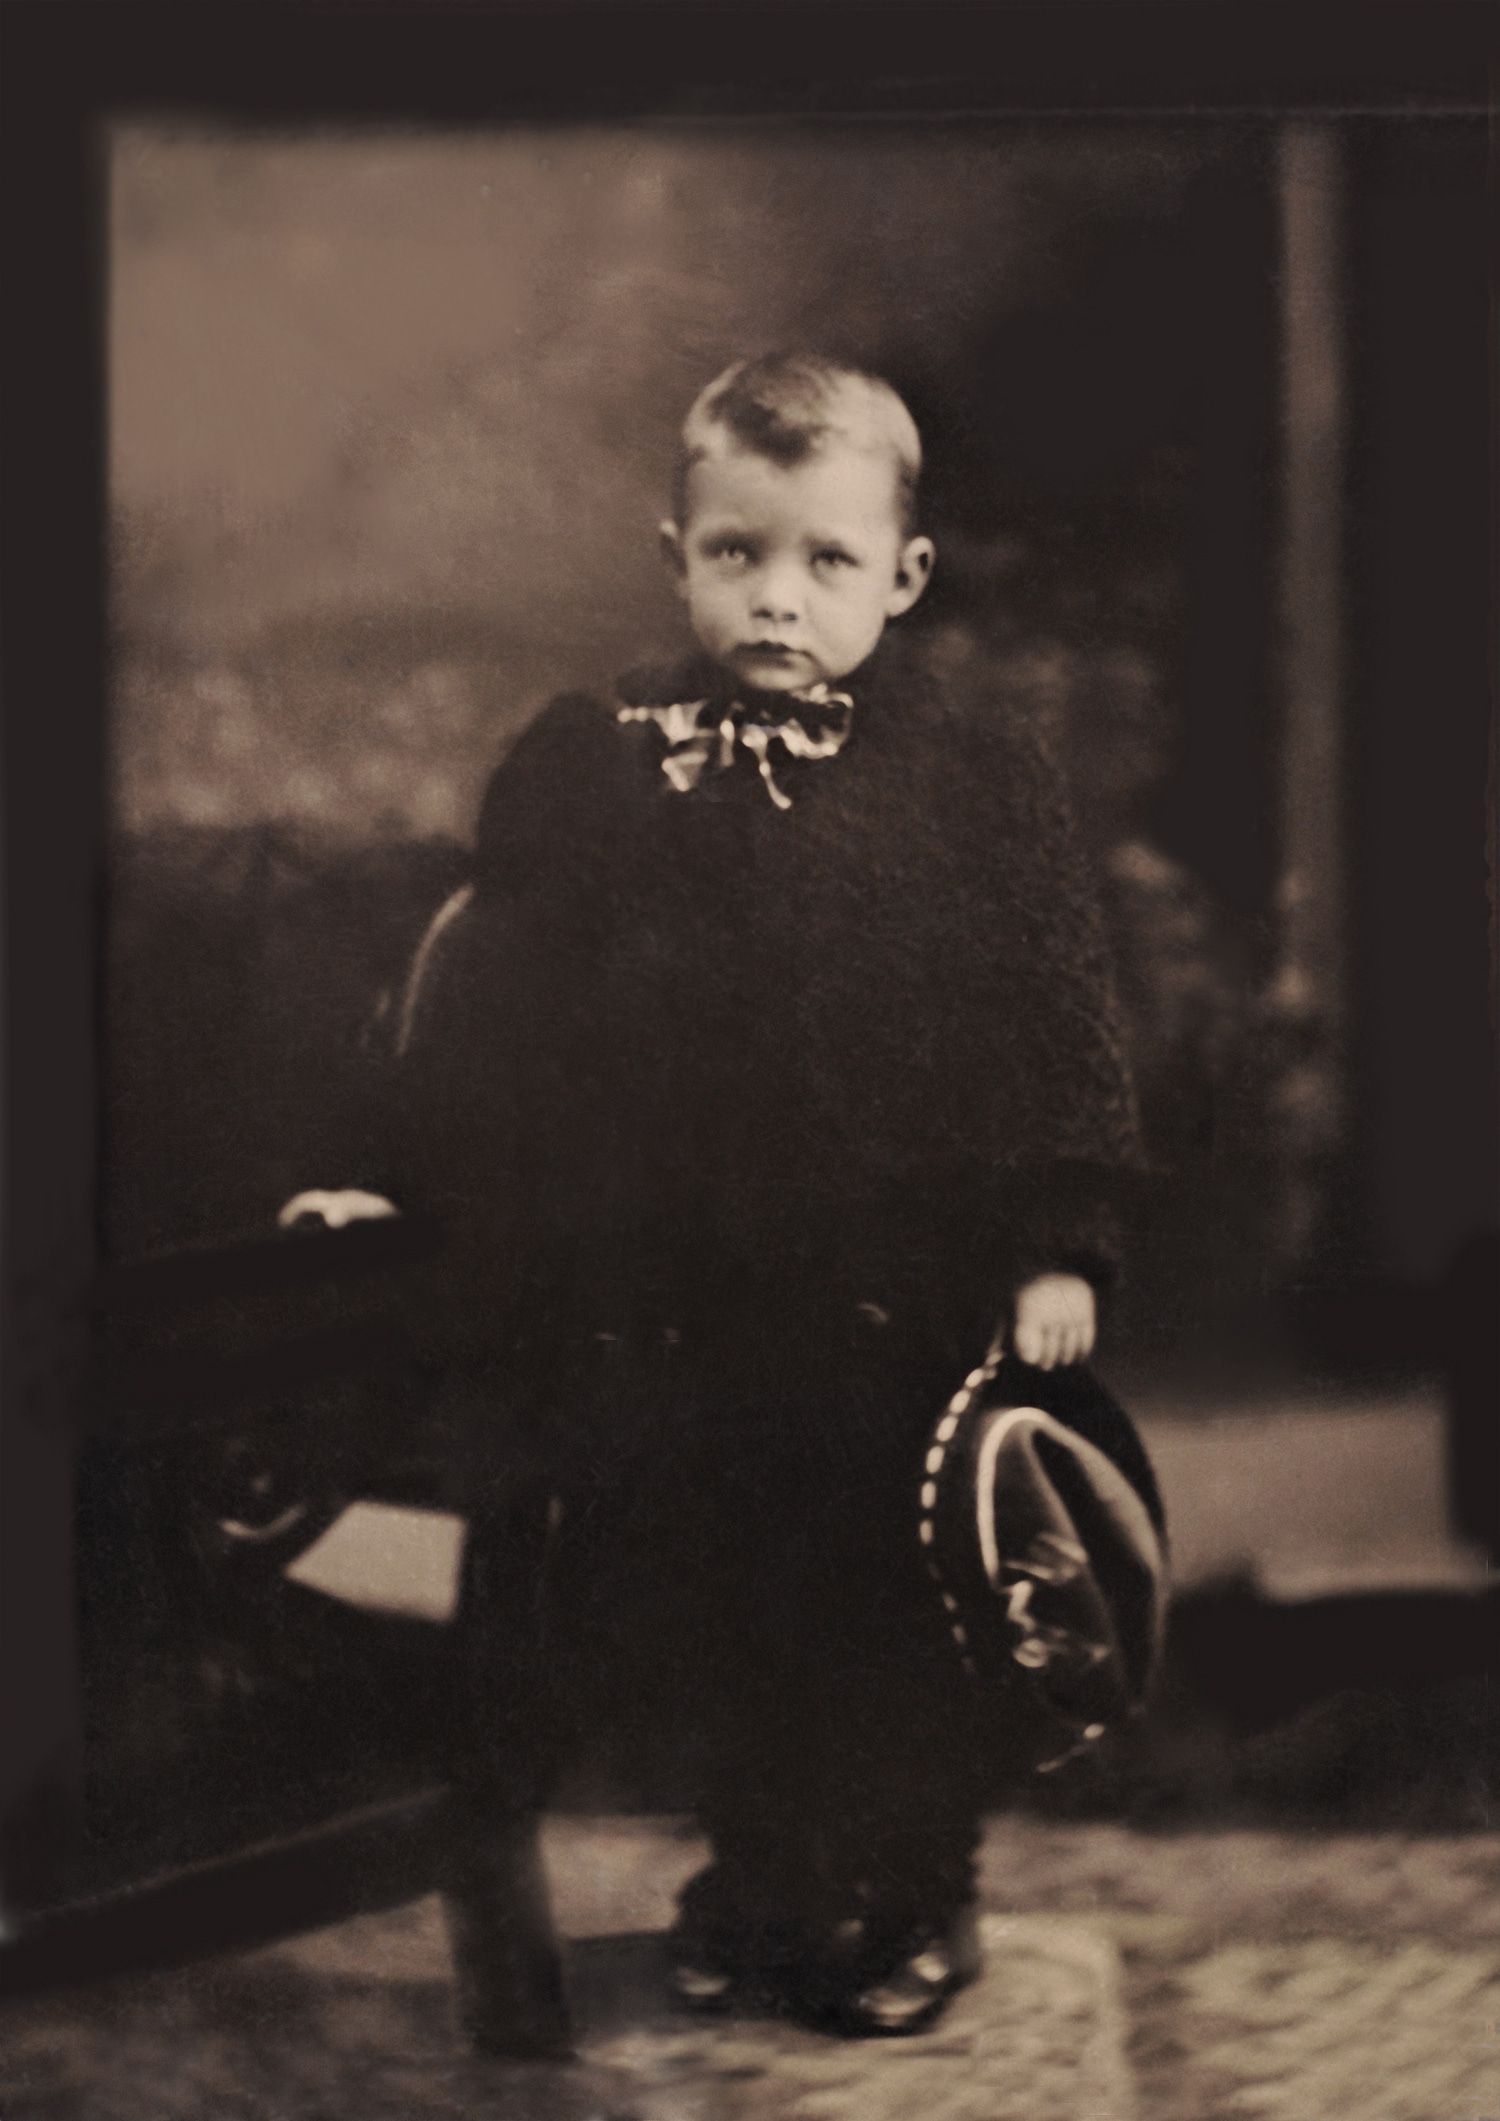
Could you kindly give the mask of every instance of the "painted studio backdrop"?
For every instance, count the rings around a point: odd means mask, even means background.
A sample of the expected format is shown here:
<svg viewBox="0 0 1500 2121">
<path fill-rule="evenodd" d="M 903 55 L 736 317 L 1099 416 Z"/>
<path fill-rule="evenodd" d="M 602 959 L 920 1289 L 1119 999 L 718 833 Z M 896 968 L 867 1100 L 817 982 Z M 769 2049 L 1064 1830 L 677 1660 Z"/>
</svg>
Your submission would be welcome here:
<svg viewBox="0 0 1500 2121">
<path fill-rule="evenodd" d="M 1105 875 L 1163 1198 L 1136 1282 L 1129 1330 L 1148 1339 L 1202 1312 L 1190 1279 L 1226 1298 L 1364 1242 L 1340 1178 L 1361 1122 L 1350 1107 L 1338 478 L 1346 426 L 1347 175 L 1338 142 L 1317 129 L 1049 124 L 981 127 L 698 127 L 281 137 L 123 129 L 112 140 L 110 374 L 114 664 L 106 1220 L 111 1249 L 128 1256 L 263 1230 L 297 1187 L 341 1182 L 340 1127 L 378 1015 L 426 919 L 458 876 L 484 776 L 547 695 L 672 647 L 682 623 L 655 550 L 676 426 L 700 384 L 745 350 L 808 343 L 879 367 L 905 391 L 927 438 L 938 574 L 921 618 L 947 655 L 1001 670 L 1058 742 Z M 1419 1270 L 1441 1240 L 1401 1220 Z"/>
</svg>

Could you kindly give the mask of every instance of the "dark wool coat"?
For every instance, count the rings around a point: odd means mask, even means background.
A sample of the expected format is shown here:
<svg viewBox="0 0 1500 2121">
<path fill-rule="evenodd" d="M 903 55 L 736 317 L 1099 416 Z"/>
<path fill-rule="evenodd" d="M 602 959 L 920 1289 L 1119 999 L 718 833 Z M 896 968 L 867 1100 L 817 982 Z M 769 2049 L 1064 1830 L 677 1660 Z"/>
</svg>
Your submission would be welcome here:
<svg viewBox="0 0 1500 2121">
<path fill-rule="evenodd" d="M 661 728 L 618 719 L 620 703 L 730 702 L 732 680 L 703 660 L 631 675 L 612 698 L 562 695 L 528 728 L 491 779 L 479 823 L 471 903 L 433 960 L 402 1069 L 404 1191 L 444 1217 L 495 1321 L 547 1312 L 603 1330 L 615 1316 L 672 1318 L 771 1288 L 805 1302 L 917 1303 L 955 1320 L 997 1319 L 1017 1281 L 1048 1266 L 1074 1267 L 1103 1284 L 1112 1272 L 1109 1200 L 1140 1158 L 1135 1109 L 1094 894 L 1058 778 L 1036 737 L 1002 698 L 948 698 L 920 650 L 891 635 L 842 686 L 856 701 L 849 740 L 835 759 L 776 764 L 791 808 L 777 808 L 747 756 L 682 793 L 664 776 Z"/>
</svg>

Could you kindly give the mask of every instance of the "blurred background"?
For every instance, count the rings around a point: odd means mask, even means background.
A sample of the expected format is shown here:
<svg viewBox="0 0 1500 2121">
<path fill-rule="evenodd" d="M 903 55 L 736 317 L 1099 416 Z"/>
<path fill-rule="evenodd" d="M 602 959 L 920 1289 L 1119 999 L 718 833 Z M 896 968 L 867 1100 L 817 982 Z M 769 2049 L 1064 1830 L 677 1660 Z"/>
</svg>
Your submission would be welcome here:
<svg viewBox="0 0 1500 2121">
<path fill-rule="evenodd" d="M 484 777 L 547 696 L 673 648 L 682 622 L 655 553 L 677 423 L 702 382 L 744 351 L 801 342 L 877 367 L 906 393 L 926 437 L 937 578 L 917 614 L 939 654 L 988 674 L 1057 740 L 1103 875 L 1156 1173 L 1108 1351 L 1160 1465 L 1177 1542 L 1179 1673 L 1144 1780 L 1219 1797 L 1256 1768 L 1223 1734 L 1276 1729 L 1356 1685 L 1357 1703 L 1261 1761 L 1281 1800 L 1343 1802 L 1364 1783 L 1397 1812 L 1436 1773 L 1436 1812 L 1472 1823 L 1494 1725 L 1478 1675 L 1484 1553 L 1496 1540 L 1495 1104 L 1485 852 L 1488 721 L 1474 619 L 1485 607 L 1484 132 L 1468 122 L 1252 117 L 1141 122 L 654 124 L 458 132 L 117 129 L 110 138 L 108 359 L 113 663 L 103 1212 L 108 1253 L 125 1265 L 265 1234 L 294 1190 L 343 1181 L 381 1015 L 429 916 L 458 880 Z M 349 1748 L 372 1716 L 392 1758 L 417 1741 L 407 1686 L 361 1688 L 311 1603 L 290 1634 L 287 1598 L 325 1595 L 432 1620 L 452 1590 L 452 1525 L 423 1560 L 382 1516 L 289 1584 L 282 1571 L 356 1497 L 462 1512 L 441 1439 L 399 1405 L 385 1424 L 347 1402 L 150 1456 L 104 1438 L 85 1462 L 83 1524 L 96 1672 L 133 1672 L 115 1719 L 148 1791 L 167 1729 L 234 1759 L 250 1712 L 260 1755 L 276 1698 L 294 1757 Z M 155 1693 L 110 1642 L 167 1644 Z M 213 1639 L 230 1578 L 262 1599 Z"/>
<path fill-rule="evenodd" d="M 1445 699 L 1439 653 L 1396 719 L 1371 695 L 1388 552 L 1368 549 L 1415 435 L 1393 360 L 1379 305 L 1422 299 L 1385 223 L 1414 196 L 1436 214 L 1464 181 L 1450 128 L 1049 122 L 1000 126 L 694 126 L 297 136 L 120 128 L 111 139 L 109 383 L 114 635 L 112 942 L 107 1228 L 124 1255 L 257 1227 L 297 1184 L 339 1180 L 339 1109 L 370 1007 L 455 876 L 486 772 L 549 692 L 598 682 L 680 637 L 654 541 L 677 422 L 700 383 L 744 349 L 807 342 L 872 364 L 905 389 L 927 438 L 939 573 L 921 619 L 954 658 L 988 665 L 1057 737 L 1106 875 L 1162 1192 L 1127 1331 L 1168 1337 L 1273 1289 L 1438 1283 L 1493 1209 L 1483 924 L 1482 760 L 1472 703 Z M 1435 339 L 1481 292 L 1429 268 Z M 1411 1304 L 1376 1307 L 1391 1359 L 1423 1353 Z M 1365 1339 L 1322 1307 L 1347 1353 Z M 1482 362 L 1482 332 L 1443 357 Z"/>
<path fill-rule="evenodd" d="M 906 390 L 929 443 L 928 506 L 943 558 L 923 619 L 954 657 L 987 663 L 1060 741 L 1112 887 L 1147 1096 L 1190 1189 L 1226 1128 L 1264 1132 L 1266 1098 L 1300 1096 L 1303 1133 L 1321 1149 L 1333 1123 L 1329 1081 L 1272 1082 L 1250 1051 L 1273 972 L 1272 766 L 1260 740 L 1268 653 L 1250 601 L 1211 639 L 1202 588 L 1248 570 L 1270 500 L 1277 203 L 1263 148 L 1222 131 L 792 127 L 277 138 L 121 132 L 113 144 L 110 382 L 115 556 L 115 925 L 110 1232 L 126 1253 L 262 1226 L 292 1189 L 339 1178 L 340 1057 L 357 1053 L 363 1015 L 455 875 L 487 771 L 546 696 L 678 645 L 682 621 L 655 549 L 677 425 L 701 383 L 747 348 L 811 343 L 874 365 Z M 1252 1273 L 1277 1211 L 1262 1176 L 1244 1173 L 1232 1215 L 1195 1218 L 1226 1235 L 1217 1276 Z"/>
<path fill-rule="evenodd" d="M 1326 1153 L 1337 1122 L 1329 1051 L 1276 1011 L 1275 855 L 1263 613 L 1230 586 L 1252 573 L 1272 493 L 1278 201 L 1264 146 L 1225 131 L 790 127 L 277 137 L 119 132 L 112 151 L 110 385 L 115 654 L 108 1232 L 124 1257 L 267 1227 L 278 1203 L 307 1182 L 338 1183 L 370 1014 L 453 880 L 486 773 L 545 697 L 676 646 L 682 624 L 655 551 L 677 424 L 700 384 L 746 348 L 812 343 L 875 366 L 906 390 L 929 443 L 928 508 L 943 558 L 923 620 L 955 658 L 985 663 L 1060 740 L 1109 880 L 1143 1083 L 1172 1202 L 1132 1311 L 1137 1338 L 1171 1330 L 1166 1313 L 1233 1308 L 1278 1250 L 1304 1163 Z M 1295 1104 L 1297 1174 L 1273 1184 L 1264 1147 L 1273 1111 Z"/>
</svg>

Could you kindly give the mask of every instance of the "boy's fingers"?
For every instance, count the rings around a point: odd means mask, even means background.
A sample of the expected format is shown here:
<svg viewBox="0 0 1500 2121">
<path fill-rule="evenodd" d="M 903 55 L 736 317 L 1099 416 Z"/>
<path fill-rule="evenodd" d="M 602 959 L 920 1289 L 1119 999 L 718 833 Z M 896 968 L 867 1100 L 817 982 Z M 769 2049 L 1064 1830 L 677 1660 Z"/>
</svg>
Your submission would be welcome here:
<svg viewBox="0 0 1500 2121">
<path fill-rule="evenodd" d="M 1092 1352 L 1096 1337 L 1096 1321 L 1091 1291 L 1068 1285 L 1062 1276 L 1040 1282 L 1022 1292 L 1010 1343 L 1016 1356 L 1028 1365 L 1046 1371 L 1084 1361 Z"/>
</svg>

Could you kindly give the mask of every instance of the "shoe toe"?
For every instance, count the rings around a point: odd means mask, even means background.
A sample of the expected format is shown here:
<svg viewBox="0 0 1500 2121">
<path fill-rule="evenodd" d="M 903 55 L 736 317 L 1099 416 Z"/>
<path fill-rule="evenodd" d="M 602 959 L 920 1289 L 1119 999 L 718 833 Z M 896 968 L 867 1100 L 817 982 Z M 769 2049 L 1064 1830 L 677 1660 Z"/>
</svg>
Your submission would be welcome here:
<svg viewBox="0 0 1500 2121">
<path fill-rule="evenodd" d="M 967 1911 L 948 1927 L 910 1940 L 880 1975 L 868 1981 L 848 1998 L 840 2015 L 844 2031 L 857 2036 L 897 2037 L 922 2031 L 933 2023 L 957 1993 L 977 1977 L 980 1965 L 977 1925 Z"/>
<path fill-rule="evenodd" d="M 736 1985 L 734 1976 L 728 1971 L 689 1959 L 677 1959 L 669 1965 L 668 1982 L 674 1999 L 686 2010 L 709 2013 L 726 2009 L 732 2000 Z"/>
<path fill-rule="evenodd" d="M 959 1987 L 950 1962 L 941 1952 L 929 1948 L 884 1979 L 860 1992 L 849 2005 L 848 2018 L 853 2030 L 898 2036 L 920 2030 L 933 2021 Z"/>
</svg>

